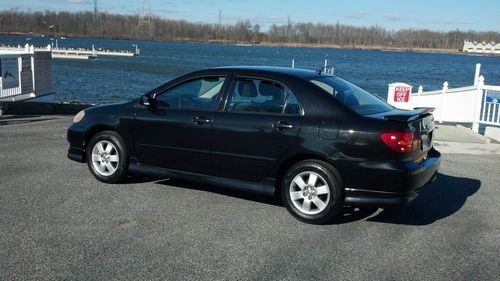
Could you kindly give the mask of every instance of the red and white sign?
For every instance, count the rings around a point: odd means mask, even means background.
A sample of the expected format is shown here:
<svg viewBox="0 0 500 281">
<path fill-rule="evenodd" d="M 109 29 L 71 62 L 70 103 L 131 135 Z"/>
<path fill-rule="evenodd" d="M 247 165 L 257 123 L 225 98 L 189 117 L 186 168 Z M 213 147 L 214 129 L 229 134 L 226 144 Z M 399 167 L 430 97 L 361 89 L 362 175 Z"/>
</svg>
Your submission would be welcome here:
<svg viewBox="0 0 500 281">
<path fill-rule="evenodd" d="M 409 98 L 411 93 L 411 87 L 403 86 L 396 86 L 394 90 L 394 102 L 405 102 L 405 103 L 409 102 Z"/>
</svg>

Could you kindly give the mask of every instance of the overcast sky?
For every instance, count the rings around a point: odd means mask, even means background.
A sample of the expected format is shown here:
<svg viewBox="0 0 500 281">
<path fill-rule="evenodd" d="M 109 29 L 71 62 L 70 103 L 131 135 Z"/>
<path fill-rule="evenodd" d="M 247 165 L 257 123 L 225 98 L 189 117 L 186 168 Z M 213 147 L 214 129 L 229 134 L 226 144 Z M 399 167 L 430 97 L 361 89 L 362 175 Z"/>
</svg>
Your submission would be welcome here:
<svg viewBox="0 0 500 281">
<path fill-rule="evenodd" d="M 290 16 L 292 22 L 339 23 L 361 26 L 379 25 L 390 29 L 415 28 L 423 28 L 442 31 L 458 29 L 462 30 L 489 31 L 500 31 L 500 0 L 472 0 L 468 1 L 456 0 L 323 0 L 300 1 L 296 0 L 187 0 L 165 1 L 150 0 L 151 11 L 160 17 L 174 19 L 183 19 L 196 22 L 217 23 L 219 18 L 219 10 L 222 15 L 222 23 L 234 23 L 240 20 L 249 19 L 253 24 L 258 23 L 266 30 L 271 24 L 286 24 Z M 16 9 L 24 11 L 38 11 L 42 10 L 65 11 L 93 11 L 93 0 L 0 0 L 0 10 Z M 142 0 L 131 0 L 127 1 L 113 0 L 98 0 L 98 9 L 109 13 L 136 14 L 142 11 Z"/>
</svg>

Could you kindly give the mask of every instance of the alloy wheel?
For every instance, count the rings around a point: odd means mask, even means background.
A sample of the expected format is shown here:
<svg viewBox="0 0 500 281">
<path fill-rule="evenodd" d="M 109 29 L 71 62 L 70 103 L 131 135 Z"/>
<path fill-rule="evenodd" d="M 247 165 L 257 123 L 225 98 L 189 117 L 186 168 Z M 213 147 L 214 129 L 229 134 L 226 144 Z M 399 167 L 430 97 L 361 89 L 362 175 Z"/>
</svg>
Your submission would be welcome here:
<svg viewBox="0 0 500 281">
<path fill-rule="evenodd" d="M 330 189 L 325 179 L 317 173 L 310 171 L 302 172 L 296 175 L 290 184 L 289 191 L 290 197 L 293 204 L 299 211 L 305 214 L 312 215 L 322 212 L 327 206 L 330 199 Z"/>
<path fill-rule="evenodd" d="M 117 148 L 110 142 L 106 140 L 101 140 L 95 144 L 92 150 L 92 164 L 96 172 L 103 176 L 109 176 L 114 174 L 118 167 L 119 163 L 119 156 Z"/>
</svg>

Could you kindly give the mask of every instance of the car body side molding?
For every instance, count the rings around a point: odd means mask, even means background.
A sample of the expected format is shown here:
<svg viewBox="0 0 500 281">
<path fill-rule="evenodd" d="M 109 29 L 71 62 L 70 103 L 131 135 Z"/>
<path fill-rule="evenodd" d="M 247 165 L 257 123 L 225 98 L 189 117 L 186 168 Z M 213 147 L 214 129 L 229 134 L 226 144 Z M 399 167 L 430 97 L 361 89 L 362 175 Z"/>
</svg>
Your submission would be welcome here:
<svg viewBox="0 0 500 281">
<path fill-rule="evenodd" d="M 131 163 L 129 166 L 129 171 L 133 173 L 171 177 L 213 185 L 220 186 L 240 191 L 271 196 L 275 195 L 275 180 L 267 179 L 262 182 L 258 183 L 232 179 L 201 174 L 183 171 L 169 169 L 139 164 Z"/>
</svg>

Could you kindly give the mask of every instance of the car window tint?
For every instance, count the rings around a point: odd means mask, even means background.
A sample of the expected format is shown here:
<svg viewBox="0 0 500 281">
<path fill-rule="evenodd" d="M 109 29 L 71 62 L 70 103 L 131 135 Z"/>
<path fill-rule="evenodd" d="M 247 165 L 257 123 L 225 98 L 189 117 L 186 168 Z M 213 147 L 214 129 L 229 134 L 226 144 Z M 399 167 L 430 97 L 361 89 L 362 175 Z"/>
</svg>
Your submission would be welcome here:
<svg viewBox="0 0 500 281">
<path fill-rule="evenodd" d="M 164 92 L 157 97 L 161 104 L 173 109 L 184 109 L 207 110 L 213 109 L 215 105 L 217 97 L 221 90 L 225 80 L 225 77 L 204 77 L 202 78 L 194 79 L 176 86 Z"/>
<path fill-rule="evenodd" d="M 261 79 L 255 79 L 237 78 L 231 91 L 227 101 L 226 111 L 235 112 L 246 112 L 282 114 L 300 114 L 300 107 L 296 99 L 290 89 L 282 84 L 273 81 Z"/>
<path fill-rule="evenodd" d="M 392 107 L 380 98 L 345 80 L 336 76 L 327 76 L 325 77 L 315 78 L 310 81 L 333 96 L 336 100 L 360 114 L 366 115 L 390 111 Z"/>
</svg>

